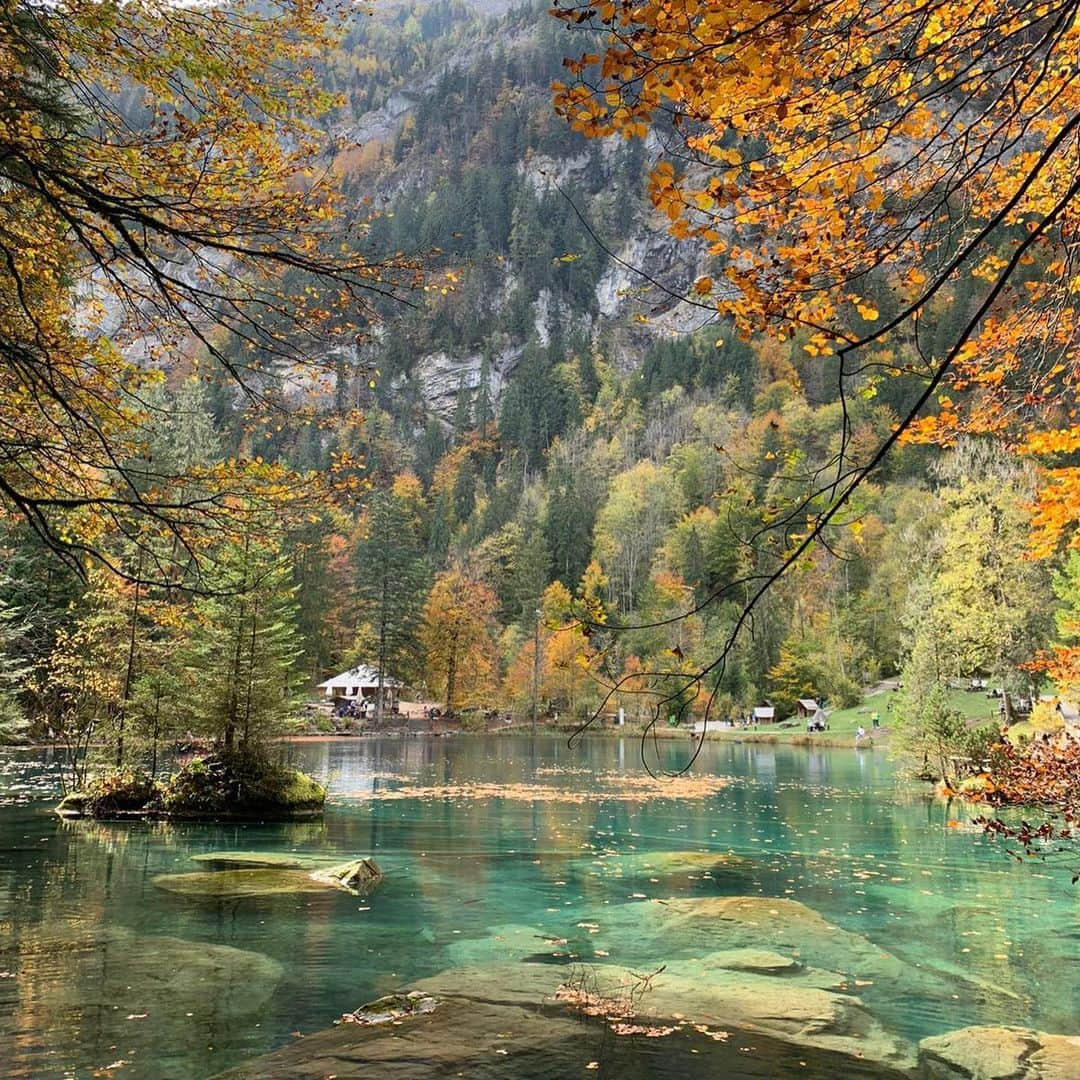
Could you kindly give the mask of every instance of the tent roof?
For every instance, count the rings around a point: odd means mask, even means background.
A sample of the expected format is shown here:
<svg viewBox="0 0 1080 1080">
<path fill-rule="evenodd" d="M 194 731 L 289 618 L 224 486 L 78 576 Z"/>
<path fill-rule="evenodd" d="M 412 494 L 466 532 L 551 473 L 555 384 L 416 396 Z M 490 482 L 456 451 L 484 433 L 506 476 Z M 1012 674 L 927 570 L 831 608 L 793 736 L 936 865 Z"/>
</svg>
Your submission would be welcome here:
<svg viewBox="0 0 1080 1080">
<path fill-rule="evenodd" d="M 370 665 L 359 665 L 317 685 L 319 689 L 328 689 L 338 686 L 378 687 L 378 670 Z M 384 675 L 383 683 L 384 687 L 400 687 L 402 683 L 388 675 Z"/>
</svg>

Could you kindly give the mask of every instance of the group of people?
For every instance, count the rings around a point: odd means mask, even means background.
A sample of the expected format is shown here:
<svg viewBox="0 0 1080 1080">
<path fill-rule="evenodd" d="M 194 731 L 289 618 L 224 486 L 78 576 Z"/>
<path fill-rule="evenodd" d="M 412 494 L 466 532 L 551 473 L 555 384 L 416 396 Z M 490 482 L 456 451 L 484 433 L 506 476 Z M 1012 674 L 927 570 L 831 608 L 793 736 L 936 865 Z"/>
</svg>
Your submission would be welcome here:
<svg viewBox="0 0 1080 1080">
<path fill-rule="evenodd" d="M 340 701 L 334 704 L 334 718 L 355 718 L 364 719 L 375 716 L 376 708 L 376 702 L 370 698 L 365 698 L 360 700 Z M 383 711 L 385 715 L 397 715 L 399 711 L 396 704 L 386 704 Z"/>
</svg>

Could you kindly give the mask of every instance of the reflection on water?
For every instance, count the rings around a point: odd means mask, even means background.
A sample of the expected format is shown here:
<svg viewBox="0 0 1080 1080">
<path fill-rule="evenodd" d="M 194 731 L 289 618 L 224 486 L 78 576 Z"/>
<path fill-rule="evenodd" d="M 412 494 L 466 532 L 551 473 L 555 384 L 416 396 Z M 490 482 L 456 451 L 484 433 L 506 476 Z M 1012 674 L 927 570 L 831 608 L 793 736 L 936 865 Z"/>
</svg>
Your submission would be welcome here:
<svg viewBox="0 0 1080 1080">
<path fill-rule="evenodd" d="M 592 773 L 642 772 L 635 740 L 596 739 L 572 750 L 555 738 L 414 739 L 310 742 L 287 748 L 294 762 L 329 782 L 332 795 L 323 822 L 283 825 L 231 825 L 62 823 L 47 813 L 52 774 L 42 753 L 8 752 L 0 761 L 0 1056 L 7 1076 L 51 1077 L 111 1068 L 115 1077 L 203 1077 L 318 1028 L 368 999 L 460 964 L 542 959 L 566 964 L 589 959 L 634 966 L 699 955 L 701 941 L 677 931 L 650 937 L 635 931 L 652 898 L 741 895 L 787 898 L 809 906 L 837 926 L 887 949 L 903 969 L 859 989 L 864 1001 L 890 1030 L 912 1039 L 972 1023 L 1011 1023 L 1074 1034 L 1080 1014 L 1080 937 L 1075 890 L 1061 871 L 1012 863 L 980 836 L 947 826 L 955 811 L 898 788 L 882 753 L 719 743 L 706 745 L 698 769 L 732 778 L 720 794 L 686 803 L 661 796 L 645 803 L 361 798 L 410 776 L 424 786 L 482 780 L 588 790 Z M 371 853 L 388 874 L 383 887 L 365 899 L 332 892 L 201 903 L 153 888 L 155 875 L 198 870 L 190 855 L 220 849 L 308 853 L 329 859 Z M 725 852 L 717 864 L 658 853 Z M 682 1077 L 675 1054 L 648 1075 Z M 670 767 L 682 764 L 685 745 L 662 743 Z"/>
</svg>

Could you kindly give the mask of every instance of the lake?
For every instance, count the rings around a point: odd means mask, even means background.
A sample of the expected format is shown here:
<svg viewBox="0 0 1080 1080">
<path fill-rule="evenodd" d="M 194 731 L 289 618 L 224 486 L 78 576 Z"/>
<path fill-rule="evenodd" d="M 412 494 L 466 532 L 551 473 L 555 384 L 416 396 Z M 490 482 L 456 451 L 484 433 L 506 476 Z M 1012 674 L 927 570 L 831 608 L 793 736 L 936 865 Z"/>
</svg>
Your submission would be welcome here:
<svg viewBox="0 0 1080 1080">
<path fill-rule="evenodd" d="M 329 1025 L 345 1011 L 422 978 L 465 965 L 530 961 L 567 966 L 600 962 L 651 971 L 673 957 L 696 958 L 701 944 L 691 936 L 638 932 L 658 910 L 659 899 L 740 896 L 794 900 L 903 965 L 904 975 L 861 979 L 857 993 L 884 1028 L 912 1041 L 969 1024 L 1020 1024 L 1069 1035 L 1080 1031 L 1080 897 L 1066 869 L 1037 862 L 1021 865 L 965 823 L 962 810 L 928 798 L 918 785 L 900 784 L 885 752 L 708 742 L 694 768 L 697 776 L 726 778 L 721 788 L 683 800 L 655 788 L 635 801 L 606 796 L 618 775 L 639 783 L 644 773 L 637 740 L 596 738 L 571 749 L 557 738 L 463 737 L 313 741 L 288 745 L 291 761 L 329 783 L 326 818 L 314 823 L 221 825 L 61 822 L 48 812 L 57 789 L 46 751 L 0 751 L 0 1072 L 11 1077 L 203 1078 Z M 296 853 L 329 862 L 370 854 L 387 874 L 383 885 L 365 899 L 335 891 L 204 903 L 162 890 L 154 877 L 200 870 L 191 856 L 216 850 Z M 688 1054 L 662 1051 L 663 1039 L 639 1040 L 629 1053 L 642 1076 L 767 1076 L 747 1046 L 705 1040 Z M 658 748 L 664 768 L 681 766 L 688 746 L 664 741 Z M 528 1075 L 562 1077 L 565 1067 L 554 1059 Z M 401 786 L 410 782 L 426 789 L 413 797 Z M 451 784 L 450 798 L 430 791 Z"/>
</svg>

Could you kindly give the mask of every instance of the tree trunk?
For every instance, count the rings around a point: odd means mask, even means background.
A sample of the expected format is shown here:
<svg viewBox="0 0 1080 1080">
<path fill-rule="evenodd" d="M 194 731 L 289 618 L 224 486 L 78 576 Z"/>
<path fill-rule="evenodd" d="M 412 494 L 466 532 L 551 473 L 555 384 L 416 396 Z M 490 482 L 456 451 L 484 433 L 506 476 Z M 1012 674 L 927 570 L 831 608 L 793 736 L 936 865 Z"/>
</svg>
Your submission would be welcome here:
<svg viewBox="0 0 1080 1080">
<path fill-rule="evenodd" d="M 447 674 L 447 711 L 449 715 L 454 715 L 454 696 L 455 692 L 458 632 L 456 628 L 450 636 L 450 648 L 448 653 Z"/>
<path fill-rule="evenodd" d="M 140 548 L 130 623 L 126 667 L 120 706 L 117 719 L 116 768 L 122 767 L 124 752 L 124 731 L 127 705 L 130 699 L 135 659 L 138 614 L 140 598 L 140 582 L 143 563 L 142 552 Z"/>
<path fill-rule="evenodd" d="M 387 625 L 388 585 L 386 573 L 384 568 L 381 584 L 381 590 L 379 612 L 379 631 L 377 689 L 375 712 L 375 720 L 376 726 L 381 728 L 384 711 L 384 687 L 387 647 Z"/>
<path fill-rule="evenodd" d="M 540 614 L 539 610 L 535 613 L 534 632 L 534 649 L 532 691 L 531 727 L 531 734 L 535 736 L 537 727 L 538 700 L 540 665 Z"/>
</svg>

